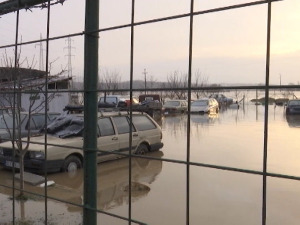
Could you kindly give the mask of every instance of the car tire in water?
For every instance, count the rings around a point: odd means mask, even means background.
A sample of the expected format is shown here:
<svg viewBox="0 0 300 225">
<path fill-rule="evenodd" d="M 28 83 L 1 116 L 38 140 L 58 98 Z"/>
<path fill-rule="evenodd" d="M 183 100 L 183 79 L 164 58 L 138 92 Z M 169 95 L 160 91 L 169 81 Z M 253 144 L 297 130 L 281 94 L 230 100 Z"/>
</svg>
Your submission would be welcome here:
<svg viewBox="0 0 300 225">
<path fill-rule="evenodd" d="M 148 146 L 145 144 L 140 144 L 135 152 L 135 154 L 139 155 L 143 155 L 149 151 Z"/>
<path fill-rule="evenodd" d="M 76 156 L 72 155 L 68 157 L 67 157 L 64 162 L 62 170 L 65 172 L 74 172 L 81 168 L 82 168 L 82 164 L 81 160 Z"/>
</svg>

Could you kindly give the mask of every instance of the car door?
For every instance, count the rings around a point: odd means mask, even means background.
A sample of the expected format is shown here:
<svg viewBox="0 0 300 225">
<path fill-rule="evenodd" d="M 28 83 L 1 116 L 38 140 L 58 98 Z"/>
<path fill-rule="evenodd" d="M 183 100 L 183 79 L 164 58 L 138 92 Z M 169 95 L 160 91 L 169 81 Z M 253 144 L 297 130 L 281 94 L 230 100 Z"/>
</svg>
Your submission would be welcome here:
<svg viewBox="0 0 300 225">
<path fill-rule="evenodd" d="M 119 141 L 117 133 L 116 133 L 110 117 L 106 117 L 104 118 L 99 118 L 98 121 L 98 131 L 99 133 L 97 141 L 97 146 L 99 151 L 98 154 L 98 159 L 97 161 L 99 162 L 119 157 L 119 155 L 113 154 L 110 153 L 117 152 L 118 152 L 119 148 Z"/>
<path fill-rule="evenodd" d="M 114 122 L 114 124 L 118 134 L 119 146 L 119 151 L 128 153 L 129 151 L 129 118 L 126 116 L 116 116 L 112 118 Z M 136 127 L 132 126 L 132 149 L 134 149 L 136 148 L 140 138 L 139 139 L 138 133 L 135 128 Z"/>
</svg>

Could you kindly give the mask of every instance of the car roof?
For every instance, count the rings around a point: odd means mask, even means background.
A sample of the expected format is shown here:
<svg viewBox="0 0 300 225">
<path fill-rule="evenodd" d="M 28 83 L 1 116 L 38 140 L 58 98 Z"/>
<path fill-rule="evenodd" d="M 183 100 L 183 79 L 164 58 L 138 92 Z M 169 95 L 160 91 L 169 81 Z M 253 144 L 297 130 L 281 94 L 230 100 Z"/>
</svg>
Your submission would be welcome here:
<svg viewBox="0 0 300 225">
<path fill-rule="evenodd" d="M 165 102 L 179 101 L 186 101 L 188 100 L 178 99 L 174 99 L 172 100 L 166 100 Z"/>
<path fill-rule="evenodd" d="M 124 111 L 101 111 L 100 113 L 99 111 L 97 116 L 98 118 L 105 117 L 115 116 L 128 115 L 130 114 L 130 112 Z M 80 117 L 84 117 L 84 114 L 82 113 L 78 114 L 68 114 L 65 116 L 71 115 L 69 116 Z M 145 115 L 148 113 L 139 112 L 135 112 L 135 111 L 131 113 L 134 115 L 141 115 L 145 114 Z"/>
<path fill-rule="evenodd" d="M 130 95 L 106 95 L 106 98 L 130 98 Z M 105 98 L 105 96 L 100 96 L 100 98 Z M 135 96 L 133 96 L 131 97 L 135 98 Z"/>
<path fill-rule="evenodd" d="M 288 104 L 292 103 L 299 102 L 300 104 L 300 99 L 292 99 L 288 101 Z M 298 103 L 296 103 L 296 104 L 297 104 Z"/>
<path fill-rule="evenodd" d="M 126 115 L 130 115 L 130 112 L 128 111 L 129 112 L 125 111 L 113 111 L 109 112 L 100 112 L 98 113 L 98 117 L 102 117 L 117 116 Z M 140 115 L 145 114 L 147 113 L 139 112 L 132 112 L 133 115 Z"/>
</svg>

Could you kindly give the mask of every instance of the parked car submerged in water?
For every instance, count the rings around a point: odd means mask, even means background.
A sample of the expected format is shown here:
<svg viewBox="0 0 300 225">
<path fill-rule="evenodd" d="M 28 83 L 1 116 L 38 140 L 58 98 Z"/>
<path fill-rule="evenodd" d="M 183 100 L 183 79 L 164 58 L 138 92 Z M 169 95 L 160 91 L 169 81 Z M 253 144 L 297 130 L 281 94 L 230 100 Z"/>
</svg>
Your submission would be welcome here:
<svg viewBox="0 0 300 225">
<path fill-rule="evenodd" d="M 185 100 L 167 100 L 163 105 L 163 106 L 162 110 L 165 115 L 172 114 L 180 113 L 184 113 L 187 112 L 188 104 L 189 103 Z"/>
<path fill-rule="evenodd" d="M 193 113 L 218 113 L 219 111 L 219 105 L 215 98 L 203 98 L 202 99 L 196 100 L 191 103 L 191 107 L 190 112 Z"/>
<path fill-rule="evenodd" d="M 229 105 L 233 103 L 233 99 L 225 96 L 224 94 L 216 93 L 214 94 L 212 94 L 208 97 L 210 98 L 214 98 L 219 104 L 220 105 Z"/>
<path fill-rule="evenodd" d="M 130 101 L 130 96 L 126 95 L 106 95 L 108 96 L 104 96 L 100 97 L 98 104 L 110 104 L 115 107 L 120 107 L 120 108 L 129 106 L 130 104 L 134 105 L 139 103 L 139 102 L 134 96 Z"/>
<path fill-rule="evenodd" d="M 287 102 L 286 109 L 286 114 L 300 114 L 300 99 L 292 99 L 294 100 L 290 100 Z"/>
<path fill-rule="evenodd" d="M 47 128 L 47 161 L 45 158 L 45 139 L 44 135 L 37 137 L 32 137 L 30 145 L 24 159 L 25 170 L 38 173 L 43 173 L 46 166 L 47 172 L 74 171 L 82 167 L 83 163 L 83 137 L 82 139 L 84 124 L 83 115 L 70 114 L 56 119 Z M 129 121 L 129 116 L 127 112 L 104 112 L 98 114 L 98 141 L 97 139 L 98 156 L 97 161 L 100 162 L 119 158 L 128 155 L 129 149 L 129 134 L 130 130 Z M 133 113 L 132 118 L 132 154 L 143 154 L 149 151 L 156 151 L 163 147 L 162 138 L 162 134 L 160 126 L 149 116 L 145 113 Z M 15 157 L 15 163 L 13 163 L 12 151 L 12 142 L 7 142 L 0 144 L 0 164 L 7 168 L 11 168 L 13 164 L 18 169 L 18 157 Z"/>
</svg>

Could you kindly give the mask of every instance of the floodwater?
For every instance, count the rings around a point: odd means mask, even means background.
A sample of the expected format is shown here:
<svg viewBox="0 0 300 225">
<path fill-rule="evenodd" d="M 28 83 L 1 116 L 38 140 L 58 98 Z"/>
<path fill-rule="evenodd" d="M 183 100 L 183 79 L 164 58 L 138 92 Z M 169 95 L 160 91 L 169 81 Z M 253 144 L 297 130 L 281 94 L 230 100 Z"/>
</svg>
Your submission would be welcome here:
<svg viewBox="0 0 300 225">
<path fill-rule="evenodd" d="M 152 157 L 169 161 L 152 160 L 133 158 L 132 163 L 132 178 L 133 184 L 139 183 L 148 187 L 132 191 L 131 215 L 133 220 L 147 224 L 158 225 L 181 225 L 186 224 L 187 172 L 187 166 L 180 162 L 187 160 L 187 115 L 165 116 L 158 122 L 162 125 L 164 147 L 162 151 L 146 154 Z M 234 108 L 223 108 L 218 115 L 191 115 L 190 132 L 190 162 L 258 171 L 262 171 L 263 164 L 264 128 L 264 106 L 247 103 L 238 109 Z M 261 224 L 262 218 L 262 176 L 196 166 L 190 166 L 189 187 L 189 214 L 190 224 L 221 225 L 254 225 Z M 15 202 L 15 214 L 17 220 L 21 218 L 40 224 L 44 223 L 44 212 L 47 207 L 49 224 L 82 224 L 82 211 L 81 207 L 83 192 L 83 169 L 75 174 L 61 173 L 49 175 L 47 179 L 55 181 L 55 185 L 47 188 L 47 206 L 43 197 L 36 197 L 24 203 Z M 300 116 L 294 116 L 286 117 L 283 106 L 269 105 L 267 172 L 300 177 Z M 128 217 L 128 159 L 122 159 L 98 165 L 97 198 L 98 210 L 105 213 L 98 213 L 98 224 L 109 225 L 124 225 L 129 223 L 122 219 Z M 274 225 L 298 225 L 300 220 L 300 181 L 267 177 L 267 224 Z M 0 224 L 6 224 L 12 220 L 12 202 L 9 198 L 11 190 L 5 186 L 12 186 L 12 172 L 0 169 Z M 45 189 L 27 184 L 26 190 L 45 195 Z M 119 216 L 119 218 L 110 217 L 110 213 Z M 174 159 L 179 163 L 169 162 Z"/>
</svg>

